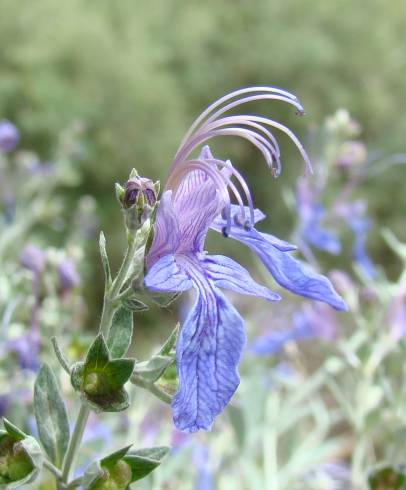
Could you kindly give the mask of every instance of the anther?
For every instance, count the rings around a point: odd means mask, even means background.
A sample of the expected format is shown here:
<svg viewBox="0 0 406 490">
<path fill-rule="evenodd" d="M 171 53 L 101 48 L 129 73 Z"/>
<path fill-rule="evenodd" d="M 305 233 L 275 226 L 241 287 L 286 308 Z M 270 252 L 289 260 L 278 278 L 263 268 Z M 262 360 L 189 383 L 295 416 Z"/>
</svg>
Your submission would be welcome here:
<svg viewBox="0 0 406 490">
<path fill-rule="evenodd" d="M 250 220 L 248 218 L 244 223 L 244 228 L 246 231 L 250 231 L 252 228 L 252 224 Z"/>
</svg>

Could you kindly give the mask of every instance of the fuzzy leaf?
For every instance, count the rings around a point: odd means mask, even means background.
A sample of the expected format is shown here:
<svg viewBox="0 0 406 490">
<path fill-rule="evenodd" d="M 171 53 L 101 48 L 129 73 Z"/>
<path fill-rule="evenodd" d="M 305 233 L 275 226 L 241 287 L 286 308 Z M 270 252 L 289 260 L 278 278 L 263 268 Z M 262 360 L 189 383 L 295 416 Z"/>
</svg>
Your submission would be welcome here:
<svg viewBox="0 0 406 490">
<path fill-rule="evenodd" d="M 106 249 L 106 240 L 103 232 L 101 232 L 100 235 L 99 242 L 99 246 L 101 258 L 105 275 L 105 279 L 107 284 L 111 284 L 111 273 L 110 268 L 109 261 Z"/>
<path fill-rule="evenodd" d="M 173 357 L 165 356 L 158 355 L 153 357 L 148 361 L 137 363 L 134 368 L 134 374 L 141 377 L 149 383 L 154 383 L 162 376 L 165 371 L 174 361 Z"/>
<path fill-rule="evenodd" d="M 113 358 L 119 358 L 125 355 L 130 346 L 133 332 L 133 316 L 132 311 L 124 307 L 120 307 L 115 313 L 112 320 L 112 324 L 108 334 L 107 345 Z"/>
<path fill-rule="evenodd" d="M 169 451 L 169 447 L 155 447 L 144 449 L 131 451 L 122 459 L 131 467 L 132 473 L 132 482 L 142 479 L 150 473 L 160 465 L 163 459 Z"/>
<path fill-rule="evenodd" d="M 71 382 L 73 387 L 76 391 L 80 391 L 82 386 L 83 379 L 85 367 L 85 364 L 82 362 L 77 362 L 72 366 L 71 373 Z"/>
<path fill-rule="evenodd" d="M 69 374 L 70 374 L 70 368 L 69 363 L 66 357 L 62 351 L 60 347 L 56 338 L 57 337 L 52 337 L 51 340 L 54 350 L 56 356 L 62 368 Z"/>
<path fill-rule="evenodd" d="M 8 419 L 4 418 L 3 417 L 3 421 L 4 427 L 13 440 L 16 441 L 22 440 L 28 436 L 16 426 L 9 421 Z"/>
<path fill-rule="evenodd" d="M 103 458 L 101 461 L 102 466 L 107 466 L 115 463 L 121 459 L 127 454 L 130 449 L 132 445 L 129 445 Z"/>
<path fill-rule="evenodd" d="M 66 452 L 69 440 L 69 425 L 68 418 L 65 406 L 60 394 L 56 379 L 54 373 L 48 365 L 44 364 L 41 368 L 37 377 L 34 388 L 34 409 L 40 440 L 46 452 L 53 463 L 59 468 L 62 464 L 63 458 Z"/>
<path fill-rule="evenodd" d="M 182 293 L 175 293 L 171 294 L 156 294 L 152 296 L 151 297 L 152 300 L 159 306 L 163 308 L 169 307 L 180 295 Z"/>
<path fill-rule="evenodd" d="M 109 386 L 113 389 L 119 389 L 127 382 L 131 375 L 133 371 L 135 360 L 127 358 L 125 359 L 116 359 L 112 360 L 107 364 L 103 370 L 106 376 Z"/>
<path fill-rule="evenodd" d="M 139 312 L 148 310 L 149 308 L 147 305 L 138 299 L 134 298 L 128 298 L 130 299 L 123 300 L 123 307 L 131 311 L 135 312 Z"/>
<path fill-rule="evenodd" d="M 110 359 L 110 355 L 106 343 L 102 334 L 98 335 L 88 351 L 85 364 L 85 371 L 103 369 Z"/>
</svg>

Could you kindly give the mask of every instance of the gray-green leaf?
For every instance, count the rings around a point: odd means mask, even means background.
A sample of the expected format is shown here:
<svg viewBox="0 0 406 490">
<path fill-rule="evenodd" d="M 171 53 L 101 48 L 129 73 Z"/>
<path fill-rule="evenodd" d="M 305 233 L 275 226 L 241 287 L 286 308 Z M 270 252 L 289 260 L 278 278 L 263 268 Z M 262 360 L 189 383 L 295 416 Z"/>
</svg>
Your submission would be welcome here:
<svg viewBox="0 0 406 490">
<path fill-rule="evenodd" d="M 109 351 L 107 347 L 106 343 L 102 334 L 99 334 L 89 349 L 86 358 L 86 364 L 85 362 L 86 369 L 101 369 L 110 361 Z"/>
<path fill-rule="evenodd" d="M 65 406 L 60 394 L 56 378 L 50 367 L 45 363 L 41 368 L 37 377 L 34 388 L 34 409 L 40 440 L 47 454 L 51 460 L 57 467 L 61 467 L 64 456 L 66 452 L 69 440 L 69 425 L 68 418 Z"/>
<path fill-rule="evenodd" d="M 111 273 L 110 268 L 109 261 L 106 249 L 106 240 L 103 232 L 100 233 L 99 243 L 100 253 L 106 280 L 107 284 L 111 284 Z"/>
<path fill-rule="evenodd" d="M 143 478 L 153 471 L 156 467 L 160 465 L 163 459 L 169 451 L 169 447 L 156 447 L 132 451 L 131 451 L 122 459 L 131 467 L 132 473 L 132 482 L 139 480 Z"/>
<path fill-rule="evenodd" d="M 115 313 L 112 320 L 112 324 L 108 334 L 107 345 L 113 358 L 119 358 L 125 355 L 130 346 L 133 332 L 133 315 L 131 311 L 124 307 L 120 307 Z"/>
</svg>

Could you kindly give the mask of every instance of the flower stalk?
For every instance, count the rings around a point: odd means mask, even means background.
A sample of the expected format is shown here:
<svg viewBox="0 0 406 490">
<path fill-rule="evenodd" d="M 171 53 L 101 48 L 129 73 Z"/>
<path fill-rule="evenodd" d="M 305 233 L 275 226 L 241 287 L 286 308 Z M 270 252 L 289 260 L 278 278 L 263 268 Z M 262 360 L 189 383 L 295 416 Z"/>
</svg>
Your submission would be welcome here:
<svg viewBox="0 0 406 490">
<path fill-rule="evenodd" d="M 90 410 L 86 404 L 82 402 L 78 415 L 75 426 L 74 430 L 70 439 L 67 452 L 64 461 L 63 465 L 61 478 L 61 482 L 66 485 L 68 482 L 70 474 L 72 468 L 79 448 L 81 443 L 88 419 L 90 414 Z"/>
<path fill-rule="evenodd" d="M 128 246 L 123 261 L 115 279 L 110 285 L 106 280 L 106 284 L 103 305 L 103 309 L 100 323 L 99 332 L 107 337 L 111 324 L 113 316 L 119 305 L 119 296 L 122 289 L 131 274 L 131 271 L 144 259 L 144 250 L 145 246 L 142 242 L 143 239 L 141 231 L 136 231 L 128 230 L 127 234 Z M 75 481 L 69 484 L 69 477 L 79 449 L 90 413 L 90 407 L 84 402 L 82 402 L 80 408 L 73 433 L 72 433 L 64 460 L 61 474 L 59 475 L 54 471 L 58 481 L 58 489 L 73 488 L 77 486 Z"/>
</svg>

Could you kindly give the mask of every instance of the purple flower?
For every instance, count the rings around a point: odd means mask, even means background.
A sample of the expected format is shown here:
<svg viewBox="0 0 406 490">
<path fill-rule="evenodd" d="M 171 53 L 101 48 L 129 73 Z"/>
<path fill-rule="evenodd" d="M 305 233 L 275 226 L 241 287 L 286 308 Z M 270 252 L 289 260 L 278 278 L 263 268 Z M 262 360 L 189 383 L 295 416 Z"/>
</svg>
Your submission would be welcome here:
<svg viewBox="0 0 406 490">
<path fill-rule="evenodd" d="M 39 275 L 43 270 L 45 266 L 46 257 L 44 252 L 39 248 L 34 245 L 27 245 L 23 250 L 20 256 L 20 262 L 22 266 L 32 271 L 35 275 Z"/>
<path fill-rule="evenodd" d="M 61 290 L 64 292 L 68 292 L 69 291 L 80 283 L 80 277 L 76 269 L 75 263 L 70 259 L 66 259 L 60 263 L 58 267 L 58 273 Z"/>
<path fill-rule="evenodd" d="M 255 339 L 252 344 L 250 350 L 257 355 L 275 355 L 282 351 L 282 350 L 288 342 L 296 342 L 308 339 L 322 339 L 326 341 L 331 341 L 335 339 L 337 330 L 337 323 L 333 312 L 325 304 L 317 304 L 311 305 L 307 304 L 302 311 L 295 314 L 293 318 L 293 327 L 285 330 L 271 330 L 267 333 Z"/>
<path fill-rule="evenodd" d="M 367 242 L 369 229 L 371 228 L 371 222 L 366 213 L 366 204 L 362 201 L 357 201 L 347 206 L 344 210 L 348 224 L 353 233 L 354 237 L 352 251 L 352 255 L 355 262 L 368 278 L 374 278 L 376 275 L 376 269 L 367 251 Z"/>
<path fill-rule="evenodd" d="M 208 447 L 200 443 L 195 446 L 193 453 L 193 462 L 196 469 L 197 469 L 196 490 L 214 490 L 214 485 L 213 478 L 210 466 L 209 455 Z"/>
<path fill-rule="evenodd" d="M 290 329 L 282 330 L 272 330 L 266 334 L 260 336 L 253 341 L 250 350 L 255 354 L 261 356 L 275 355 L 281 352 L 287 343 L 300 340 L 307 337 L 307 333 L 294 328 Z"/>
<path fill-rule="evenodd" d="M 388 309 L 387 318 L 391 334 L 395 339 L 406 338 L 406 290 L 403 290 L 395 296 L 391 302 Z"/>
<path fill-rule="evenodd" d="M 10 399 L 9 395 L 0 395 L 0 417 L 4 417 L 6 415 L 10 405 Z"/>
<path fill-rule="evenodd" d="M 325 213 L 324 208 L 316 202 L 316 197 L 314 192 L 310 187 L 307 179 L 300 179 L 297 188 L 297 206 L 300 219 L 300 232 L 306 242 L 320 250 L 336 255 L 341 251 L 341 245 L 339 239 L 333 232 L 323 227 L 323 220 Z"/>
<path fill-rule="evenodd" d="M 260 150 L 274 176 L 281 172 L 279 147 L 268 127 L 274 127 L 288 134 L 299 149 L 309 166 L 310 162 L 299 141 L 284 125 L 263 117 L 247 115 L 222 116 L 229 110 L 254 100 L 269 99 L 283 100 L 302 112 L 302 107 L 294 96 L 281 90 L 261 87 L 239 90 L 217 101 L 198 117 L 185 137 L 176 155 L 158 208 L 153 241 L 147 257 L 146 287 L 157 292 L 181 292 L 194 288 L 196 295 L 196 301 L 184 323 L 177 344 L 177 360 L 179 388 L 173 399 L 172 407 L 176 427 L 188 433 L 201 429 L 209 430 L 215 418 L 229 402 L 239 384 L 238 365 L 246 339 L 242 318 L 220 289 L 226 289 L 272 301 L 280 300 L 279 295 L 258 284 L 243 267 L 228 257 L 205 254 L 204 249 L 205 236 L 210 227 L 247 245 L 256 253 L 279 284 L 297 294 L 326 302 L 338 309 L 345 309 L 345 304 L 335 291 L 328 279 L 307 269 L 289 253 L 296 247 L 270 235 L 258 232 L 254 227 L 254 223 L 264 218 L 263 213 L 253 207 L 252 198 L 246 182 L 230 162 L 214 158 L 206 145 L 198 157 L 189 159 L 190 153 L 206 141 L 217 136 L 238 136 L 246 139 Z M 238 205 L 231 205 L 230 194 L 235 197 Z M 238 191 L 236 180 L 243 192 Z"/>
<path fill-rule="evenodd" d="M 12 123 L 7 120 L 2 120 L 0 123 L 0 153 L 7 153 L 13 150 L 17 145 L 19 141 L 20 137 L 18 129 Z"/>
<path fill-rule="evenodd" d="M 99 441 L 105 444 L 109 443 L 113 438 L 113 433 L 111 428 L 105 423 L 101 422 L 99 418 L 92 413 L 85 431 L 84 436 L 84 442 L 87 443 L 95 441 Z"/>
<path fill-rule="evenodd" d="M 336 164 L 340 167 L 347 168 L 360 165 L 366 162 L 367 156 L 367 151 L 365 146 L 362 142 L 358 141 L 346 141 L 341 145 L 340 152 L 336 159 Z"/>
<path fill-rule="evenodd" d="M 38 371 L 40 365 L 39 360 L 40 340 L 37 332 L 31 332 L 31 331 L 15 339 L 10 341 L 9 346 L 10 350 L 14 352 L 17 358 L 19 366 L 23 369 L 30 370 L 35 372 Z"/>
</svg>

